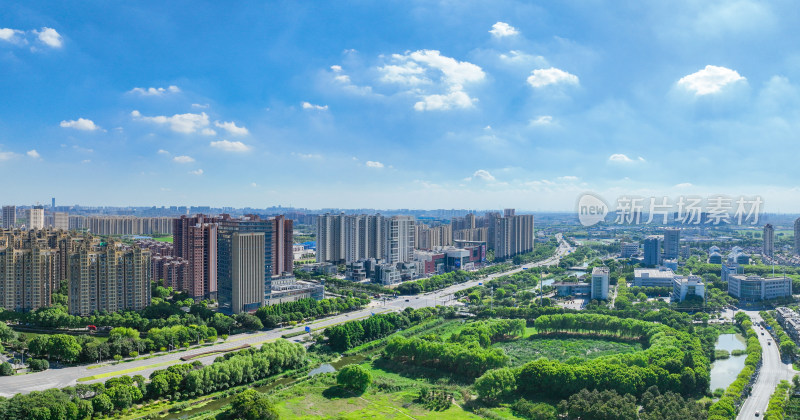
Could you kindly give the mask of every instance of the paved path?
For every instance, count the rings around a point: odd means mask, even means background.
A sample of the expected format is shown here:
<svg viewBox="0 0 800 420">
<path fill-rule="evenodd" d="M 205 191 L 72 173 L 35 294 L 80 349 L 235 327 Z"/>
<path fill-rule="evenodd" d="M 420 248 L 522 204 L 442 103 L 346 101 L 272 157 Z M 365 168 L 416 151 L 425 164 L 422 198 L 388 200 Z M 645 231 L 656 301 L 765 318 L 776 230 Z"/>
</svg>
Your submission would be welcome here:
<svg viewBox="0 0 800 420">
<path fill-rule="evenodd" d="M 496 277 L 521 271 L 525 268 L 554 265 L 572 249 L 558 234 L 560 244 L 555 255 L 541 262 L 527 264 L 506 272 L 493 274 L 485 278 L 455 285 L 438 291 L 417 296 L 403 297 L 385 302 L 373 301 L 367 308 L 306 323 L 287 330 L 274 330 L 233 335 L 229 337 L 227 341 L 208 346 L 170 354 L 166 354 L 151 358 L 90 369 L 86 366 L 80 366 L 52 369 L 42 372 L 0 378 L 0 396 L 10 397 L 17 393 L 27 393 L 33 391 L 77 385 L 77 379 L 104 374 L 112 374 L 104 378 L 80 383 L 90 383 L 104 381 L 111 377 L 124 374 L 149 376 L 154 370 L 163 369 L 172 364 L 179 363 L 181 357 L 210 351 L 235 348 L 244 344 L 259 345 L 266 341 L 277 339 L 282 335 L 305 330 L 305 326 L 310 326 L 313 331 L 320 331 L 326 327 L 352 320 L 368 317 L 375 313 L 401 311 L 407 307 L 418 308 L 429 306 L 444 305 L 454 301 L 453 294 L 457 291 L 472 287 Z M 219 354 L 193 359 L 210 365 Z M 298 342 L 302 336 L 292 338 Z M 141 370 L 129 371 L 137 368 Z"/>
<path fill-rule="evenodd" d="M 762 320 L 757 311 L 744 311 L 750 316 L 753 323 L 753 328 L 756 332 L 762 348 L 762 366 L 751 393 L 741 408 L 737 419 L 756 419 L 756 412 L 763 416 L 772 394 L 781 380 L 791 380 L 795 373 L 791 364 L 785 363 L 781 360 L 778 347 L 769 332 L 761 329 L 758 325 Z M 762 337 L 761 332 L 766 332 Z"/>
</svg>

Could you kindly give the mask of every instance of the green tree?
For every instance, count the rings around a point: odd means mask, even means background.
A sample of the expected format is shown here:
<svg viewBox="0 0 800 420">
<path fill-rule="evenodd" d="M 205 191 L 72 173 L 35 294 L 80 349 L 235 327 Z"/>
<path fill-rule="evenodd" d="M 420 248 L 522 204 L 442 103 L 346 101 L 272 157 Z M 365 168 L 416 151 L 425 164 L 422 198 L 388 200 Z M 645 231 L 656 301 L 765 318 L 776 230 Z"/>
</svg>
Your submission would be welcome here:
<svg viewBox="0 0 800 420">
<path fill-rule="evenodd" d="M 0 376 L 11 376 L 15 374 L 15 372 L 11 364 L 7 362 L 3 362 L 0 366 Z"/>
<path fill-rule="evenodd" d="M 103 393 L 96 396 L 92 399 L 92 406 L 94 412 L 103 414 L 111 412 L 115 408 L 110 398 L 107 394 Z"/>
<path fill-rule="evenodd" d="M 364 392 L 371 383 L 372 379 L 370 372 L 368 371 L 360 365 L 349 365 L 341 369 L 337 375 L 337 384 L 347 389 L 358 392 Z"/>
<path fill-rule="evenodd" d="M 277 419 L 278 415 L 268 397 L 265 395 L 253 389 L 248 389 L 235 397 L 231 403 L 231 418 L 247 420 L 260 420 L 264 419 L 268 420 Z"/>
<path fill-rule="evenodd" d="M 516 377 L 513 371 L 508 368 L 502 368 L 488 371 L 476 380 L 474 386 L 480 398 L 487 402 L 494 402 L 498 400 L 511 395 L 515 393 L 516 389 Z"/>
</svg>

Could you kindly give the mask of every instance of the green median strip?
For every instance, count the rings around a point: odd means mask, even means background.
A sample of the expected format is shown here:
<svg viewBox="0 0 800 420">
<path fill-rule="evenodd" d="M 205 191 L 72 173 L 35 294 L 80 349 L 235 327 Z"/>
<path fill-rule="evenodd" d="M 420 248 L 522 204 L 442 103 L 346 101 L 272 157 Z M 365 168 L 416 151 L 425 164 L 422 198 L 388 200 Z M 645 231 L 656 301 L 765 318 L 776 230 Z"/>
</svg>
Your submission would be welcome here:
<svg viewBox="0 0 800 420">
<path fill-rule="evenodd" d="M 173 361 L 168 361 L 149 365 L 121 370 L 99 374 L 87 377 L 80 378 L 76 381 L 83 382 L 115 376 L 131 373 L 148 369 L 158 367 L 165 366 L 173 364 L 180 362 L 180 360 L 171 360 Z"/>
</svg>

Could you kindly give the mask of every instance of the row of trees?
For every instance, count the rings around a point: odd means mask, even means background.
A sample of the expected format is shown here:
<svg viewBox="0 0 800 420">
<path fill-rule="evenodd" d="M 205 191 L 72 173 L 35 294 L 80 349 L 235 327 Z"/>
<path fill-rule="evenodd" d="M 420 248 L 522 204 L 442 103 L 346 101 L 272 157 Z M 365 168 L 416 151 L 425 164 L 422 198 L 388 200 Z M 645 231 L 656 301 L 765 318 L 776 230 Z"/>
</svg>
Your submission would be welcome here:
<svg viewBox="0 0 800 420">
<path fill-rule="evenodd" d="M 471 377 L 476 377 L 490 369 L 500 368 L 508 364 L 509 358 L 501 348 L 482 348 L 476 343 L 465 344 L 459 343 L 449 343 L 430 341 L 419 338 L 406 338 L 397 336 L 391 339 L 384 350 L 386 357 L 398 362 L 419 366 L 424 366 L 442 370 L 456 374 Z"/>
<path fill-rule="evenodd" d="M 151 374 L 149 384 L 142 375 L 114 377 L 103 383 L 32 392 L 28 394 L 18 394 L 9 399 L 0 398 L 0 418 L 6 419 L 69 420 L 89 419 L 93 416 L 104 415 L 128 408 L 137 403 L 166 398 L 174 400 L 201 395 L 217 390 L 252 382 L 286 370 L 301 367 L 305 362 L 305 350 L 302 345 L 281 340 L 262 345 L 261 349 L 248 349 L 218 357 L 213 364 L 206 366 L 197 361 L 190 364 L 173 365 L 166 369 L 156 371 Z M 246 416 L 240 418 L 271 418 L 268 414 L 269 410 L 263 411 L 264 401 L 250 401 L 254 406 L 251 412 L 244 408 L 243 412 L 255 413 L 255 417 Z"/>
<path fill-rule="evenodd" d="M 354 298 L 336 298 L 317 300 L 310 298 L 306 298 L 291 302 L 287 302 L 273 305 L 263 306 L 257 310 L 255 314 L 266 328 L 274 328 L 283 322 L 296 321 L 301 321 L 304 319 L 312 319 L 342 312 L 350 311 L 362 308 L 370 302 L 370 299 Z"/>
<path fill-rule="evenodd" d="M 744 398 L 745 389 L 752 379 L 755 373 L 762 356 L 762 350 L 756 333 L 752 327 L 752 323 L 748 315 L 743 312 L 739 312 L 735 315 L 735 319 L 742 333 L 747 339 L 745 366 L 734 381 L 730 384 L 721 398 L 711 405 L 708 412 L 708 420 L 726 420 L 735 418 L 739 407 Z"/>
<path fill-rule="evenodd" d="M 345 351 L 364 343 L 382 338 L 411 325 L 432 317 L 437 314 L 437 310 L 432 308 L 423 308 L 415 310 L 407 308 L 401 313 L 389 313 L 376 315 L 360 320 L 351 321 L 326 328 L 324 333 L 329 345 L 333 350 L 341 352 Z"/>
<path fill-rule="evenodd" d="M 798 355 L 798 348 L 795 342 L 786 333 L 779 323 L 775 320 L 771 314 L 765 311 L 760 311 L 759 314 L 768 326 L 772 329 L 771 332 L 779 345 L 779 351 L 783 356 L 792 360 Z"/>
<path fill-rule="evenodd" d="M 661 393 L 658 388 L 654 386 L 645 391 L 637 403 L 637 398 L 629 394 L 620 394 L 613 390 L 601 391 L 584 389 L 558 404 L 559 411 L 566 419 L 595 420 L 669 420 L 702 419 L 706 417 L 703 407 L 690 399 L 685 399 L 681 395 L 671 392 Z"/>
<path fill-rule="evenodd" d="M 641 352 L 608 356 L 595 359 L 579 364 L 571 364 L 544 359 L 529 362 L 517 369 L 503 369 L 499 372 L 488 372 L 475 382 L 481 398 L 490 401 L 518 391 L 524 394 L 561 398 L 567 397 L 583 389 L 614 390 L 622 394 L 640 395 L 649 387 L 655 385 L 664 391 L 671 391 L 683 394 L 704 393 L 709 383 L 708 360 L 699 339 L 687 333 L 665 326 L 632 319 L 623 319 L 597 314 L 559 314 L 540 316 L 535 323 L 537 330 L 551 332 L 567 333 L 591 331 L 623 337 L 640 337 L 650 346 Z"/>
<path fill-rule="evenodd" d="M 518 319 L 494 319 L 496 320 L 478 321 L 467 324 L 461 331 L 451 335 L 450 341 L 458 343 L 476 343 L 485 348 L 498 341 L 512 337 L 525 335 L 525 321 Z"/>
</svg>

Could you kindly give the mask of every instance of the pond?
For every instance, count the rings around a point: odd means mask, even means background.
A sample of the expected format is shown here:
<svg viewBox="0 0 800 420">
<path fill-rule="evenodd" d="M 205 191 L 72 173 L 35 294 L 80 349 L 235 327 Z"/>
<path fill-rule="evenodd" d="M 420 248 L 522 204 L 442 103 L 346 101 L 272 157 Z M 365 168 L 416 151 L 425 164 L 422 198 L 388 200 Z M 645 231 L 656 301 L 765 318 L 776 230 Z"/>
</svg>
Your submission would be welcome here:
<svg viewBox="0 0 800 420">
<path fill-rule="evenodd" d="M 744 367 L 746 355 L 735 356 L 731 355 L 728 359 L 717 360 L 711 364 L 710 381 L 710 389 L 713 391 L 718 388 L 726 389 L 736 378 Z M 714 349 L 719 350 L 726 350 L 731 353 L 734 350 L 746 350 L 746 341 L 742 335 L 738 334 L 721 334 L 718 339 Z"/>
</svg>

